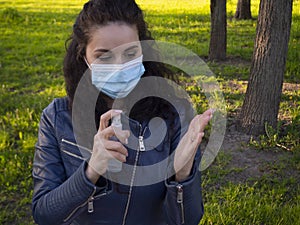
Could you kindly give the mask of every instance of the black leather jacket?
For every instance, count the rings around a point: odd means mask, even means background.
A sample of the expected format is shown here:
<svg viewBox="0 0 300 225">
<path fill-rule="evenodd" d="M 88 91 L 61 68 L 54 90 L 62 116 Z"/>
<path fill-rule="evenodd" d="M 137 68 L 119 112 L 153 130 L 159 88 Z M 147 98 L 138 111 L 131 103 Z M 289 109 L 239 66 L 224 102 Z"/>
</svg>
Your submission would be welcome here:
<svg viewBox="0 0 300 225">
<path fill-rule="evenodd" d="M 108 177 L 101 177 L 96 185 L 90 182 L 85 175 L 85 169 L 88 161 L 82 155 L 74 138 L 71 115 L 67 98 L 60 98 L 54 100 L 43 112 L 41 117 L 33 167 L 34 188 L 33 201 L 33 216 L 36 222 L 41 225 L 69 224 L 118 225 L 122 224 L 131 225 L 175 225 L 180 224 L 197 225 L 203 214 L 200 173 L 198 167 L 200 160 L 200 149 L 197 154 L 192 172 L 189 178 L 183 182 L 177 183 L 170 177 L 156 183 L 150 183 L 146 185 L 135 185 L 119 184 Z M 169 132 L 161 143 L 153 149 L 145 139 L 145 152 L 128 148 L 129 154 L 126 164 L 140 166 L 142 170 L 135 170 L 134 182 L 140 178 L 146 181 L 153 178 L 153 173 L 149 174 L 149 170 L 143 170 L 144 166 L 152 165 L 169 156 L 175 150 L 181 136 L 176 133 L 181 129 L 177 127 L 174 132 Z M 135 121 L 131 121 L 131 132 L 136 135 L 143 129 L 147 137 L 147 124 L 139 124 Z M 157 171 L 167 173 L 167 167 L 163 167 Z M 129 170 L 129 177 L 132 181 L 133 170 Z"/>
</svg>

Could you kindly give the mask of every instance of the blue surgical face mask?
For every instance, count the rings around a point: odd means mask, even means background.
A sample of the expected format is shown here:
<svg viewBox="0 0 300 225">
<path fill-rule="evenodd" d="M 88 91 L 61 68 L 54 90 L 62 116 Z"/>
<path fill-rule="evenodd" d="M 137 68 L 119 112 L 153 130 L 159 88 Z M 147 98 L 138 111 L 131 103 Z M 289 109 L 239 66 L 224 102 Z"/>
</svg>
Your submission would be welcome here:
<svg viewBox="0 0 300 225">
<path fill-rule="evenodd" d="M 92 72 L 92 83 L 97 89 L 110 97 L 114 99 L 119 98 L 124 98 L 132 91 L 139 81 L 141 77 L 144 73 L 145 69 L 142 62 L 143 56 L 143 55 L 133 60 L 123 64 L 92 64 L 90 65 L 87 63 Z"/>
</svg>

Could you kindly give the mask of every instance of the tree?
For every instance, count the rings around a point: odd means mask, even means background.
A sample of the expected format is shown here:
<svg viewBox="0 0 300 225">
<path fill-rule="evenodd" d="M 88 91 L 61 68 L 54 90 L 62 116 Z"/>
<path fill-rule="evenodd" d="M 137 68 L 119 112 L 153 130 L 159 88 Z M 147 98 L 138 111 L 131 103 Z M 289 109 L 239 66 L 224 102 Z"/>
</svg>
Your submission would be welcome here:
<svg viewBox="0 0 300 225">
<path fill-rule="evenodd" d="M 238 2 L 236 12 L 234 18 L 242 20 L 252 19 L 251 10 L 251 0 L 238 0 Z"/>
<path fill-rule="evenodd" d="M 211 12 L 211 33 L 209 51 L 209 59 L 212 60 L 225 60 L 226 58 L 227 33 L 227 26 L 226 5 L 226 0 L 211 0 L 210 6 Z"/>
<path fill-rule="evenodd" d="M 292 11 L 292 0 L 261 0 L 257 25 L 256 38 L 251 67 L 249 80 L 243 105 L 238 120 L 239 129 L 249 134 L 259 135 L 265 133 L 265 124 L 271 125 L 274 129 L 276 127 L 282 90 L 283 80 L 285 70 L 291 25 Z"/>
</svg>

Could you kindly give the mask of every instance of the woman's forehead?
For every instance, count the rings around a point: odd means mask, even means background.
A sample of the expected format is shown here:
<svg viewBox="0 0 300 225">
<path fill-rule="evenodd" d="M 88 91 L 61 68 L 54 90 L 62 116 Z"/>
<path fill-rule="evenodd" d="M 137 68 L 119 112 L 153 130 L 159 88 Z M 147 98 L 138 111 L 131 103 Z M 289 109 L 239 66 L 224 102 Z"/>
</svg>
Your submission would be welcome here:
<svg viewBox="0 0 300 225">
<path fill-rule="evenodd" d="M 91 48 L 89 49 L 93 51 L 100 49 L 110 50 L 118 48 L 122 48 L 126 49 L 132 45 L 136 45 L 138 41 L 139 43 L 139 38 L 137 29 L 135 25 L 130 25 L 123 23 L 113 22 L 111 23 L 106 24 L 108 25 L 98 27 L 94 29 L 91 33 L 91 37 L 90 41 L 87 45 Z"/>
</svg>

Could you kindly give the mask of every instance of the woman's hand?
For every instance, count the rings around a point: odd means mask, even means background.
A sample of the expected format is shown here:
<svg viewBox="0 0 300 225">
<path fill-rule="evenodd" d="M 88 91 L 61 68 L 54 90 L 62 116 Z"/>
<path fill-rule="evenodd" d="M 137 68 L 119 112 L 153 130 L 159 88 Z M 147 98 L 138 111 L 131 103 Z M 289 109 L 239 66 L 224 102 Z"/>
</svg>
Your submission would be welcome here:
<svg viewBox="0 0 300 225">
<path fill-rule="evenodd" d="M 179 143 L 176 149 L 174 163 L 174 167 L 176 174 L 175 180 L 180 182 L 184 180 L 188 177 L 190 173 L 192 168 L 195 155 L 204 135 L 204 130 L 206 126 L 212 117 L 213 113 L 213 109 L 209 109 L 202 114 L 195 116 L 191 122 L 188 129 L 187 133 L 183 137 Z"/>
<path fill-rule="evenodd" d="M 126 162 L 126 158 L 128 155 L 127 149 L 123 145 L 122 143 L 127 143 L 127 140 L 131 132 L 124 130 L 118 130 L 116 135 L 115 129 L 111 126 L 108 126 L 110 119 L 115 116 L 119 115 L 122 111 L 114 110 L 110 110 L 103 114 L 100 119 L 100 124 L 99 129 L 97 133 L 94 137 L 94 141 L 93 150 L 88 166 L 86 170 L 86 175 L 89 180 L 95 184 L 101 175 L 102 175 L 107 171 L 108 160 L 114 158 L 122 162 Z M 111 140 L 109 139 L 114 136 L 117 136 L 120 142 Z"/>
</svg>

